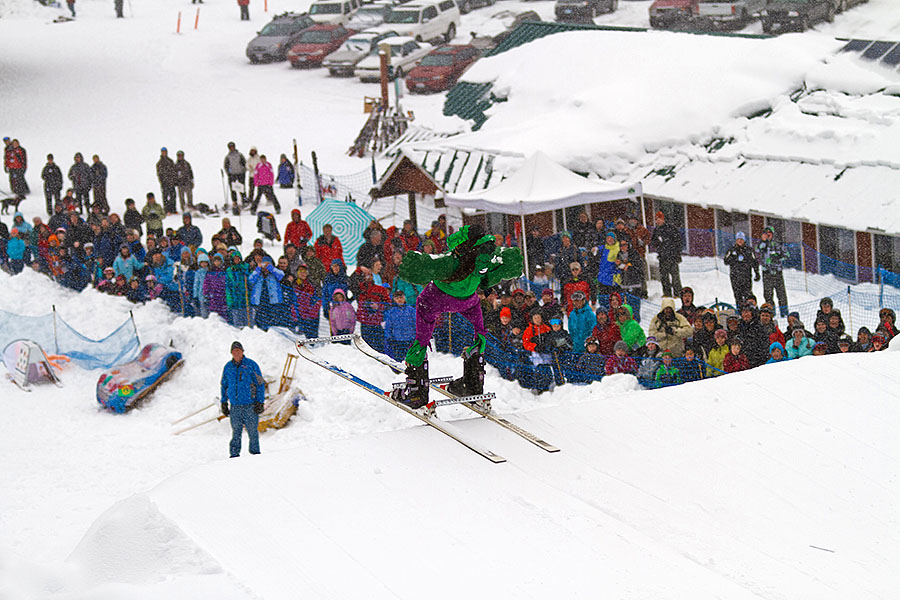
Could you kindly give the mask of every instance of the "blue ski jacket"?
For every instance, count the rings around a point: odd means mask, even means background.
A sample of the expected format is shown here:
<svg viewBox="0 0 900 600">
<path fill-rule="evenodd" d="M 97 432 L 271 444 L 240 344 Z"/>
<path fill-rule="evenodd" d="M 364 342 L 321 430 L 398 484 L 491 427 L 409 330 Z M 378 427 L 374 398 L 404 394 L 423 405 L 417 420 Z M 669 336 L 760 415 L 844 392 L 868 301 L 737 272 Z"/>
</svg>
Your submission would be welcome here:
<svg viewBox="0 0 900 600">
<path fill-rule="evenodd" d="M 221 382 L 220 402 L 230 402 L 234 405 L 248 405 L 258 402 L 263 404 L 265 396 L 265 382 L 257 363 L 245 356 L 239 365 L 230 359 L 224 367 Z"/>
</svg>

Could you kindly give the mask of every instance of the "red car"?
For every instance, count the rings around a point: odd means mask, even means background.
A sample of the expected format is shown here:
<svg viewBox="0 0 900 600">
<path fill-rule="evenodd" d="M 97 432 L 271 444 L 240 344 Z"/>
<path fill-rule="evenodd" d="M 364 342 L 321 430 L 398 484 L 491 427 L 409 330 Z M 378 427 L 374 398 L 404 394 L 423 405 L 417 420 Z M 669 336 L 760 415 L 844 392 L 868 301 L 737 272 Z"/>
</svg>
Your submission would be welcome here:
<svg viewBox="0 0 900 600">
<path fill-rule="evenodd" d="M 344 41 L 356 32 L 345 28 L 339 24 L 319 24 L 308 28 L 300 34 L 286 55 L 293 68 L 316 67 L 320 66 L 327 55 L 335 51 L 342 45 Z"/>
<path fill-rule="evenodd" d="M 448 89 L 455 84 L 464 71 L 480 57 L 480 51 L 473 45 L 445 45 L 435 49 L 424 57 L 418 65 L 408 72 L 406 79 L 406 84 L 409 91 L 415 93 L 439 92 Z"/>
</svg>

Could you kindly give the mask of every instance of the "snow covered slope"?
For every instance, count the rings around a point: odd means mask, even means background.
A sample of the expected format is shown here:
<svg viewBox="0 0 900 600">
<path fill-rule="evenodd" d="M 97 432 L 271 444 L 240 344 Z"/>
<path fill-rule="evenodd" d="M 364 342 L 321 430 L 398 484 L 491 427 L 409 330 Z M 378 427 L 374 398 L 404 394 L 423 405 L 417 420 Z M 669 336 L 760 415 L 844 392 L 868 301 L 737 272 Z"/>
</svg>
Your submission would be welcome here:
<svg viewBox="0 0 900 600">
<path fill-rule="evenodd" d="M 896 518 L 900 484 L 895 473 L 900 453 L 894 430 L 900 413 L 897 401 L 897 353 L 807 360 L 663 391 L 606 394 L 602 386 L 557 394 L 562 405 L 517 417 L 564 448 L 561 453 L 548 456 L 479 419 L 459 423 L 462 428 L 509 458 L 509 464 L 493 465 L 423 426 L 197 467 L 114 506 L 95 522 L 70 559 L 90 572 L 88 581 L 145 583 L 166 573 L 224 571 L 259 598 L 419 598 L 500 597 L 730 598 L 888 598 L 900 585 L 900 533 Z M 161 520 L 186 549 L 172 552 L 160 573 L 140 566 L 159 549 Z M 823 378 L 823 367 L 836 375 Z"/>
</svg>

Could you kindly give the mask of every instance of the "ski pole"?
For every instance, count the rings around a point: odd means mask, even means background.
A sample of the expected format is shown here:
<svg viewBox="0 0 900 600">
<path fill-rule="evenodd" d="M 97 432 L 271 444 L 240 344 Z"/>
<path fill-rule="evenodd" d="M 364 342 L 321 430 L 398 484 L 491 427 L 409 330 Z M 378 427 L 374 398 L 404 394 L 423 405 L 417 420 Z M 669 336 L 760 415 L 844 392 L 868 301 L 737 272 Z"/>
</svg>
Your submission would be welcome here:
<svg viewBox="0 0 900 600">
<path fill-rule="evenodd" d="M 220 421 L 226 418 L 224 415 L 219 415 L 219 416 L 208 419 L 194 425 L 189 426 L 181 429 L 174 432 L 173 435 L 178 435 L 185 432 L 198 428 L 206 424 L 214 422 Z"/>
<path fill-rule="evenodd" d="M 176 420 L 171 422 L 171 425 L 175 425 L 212 407 L 215 406 L 216 402 L 214 402 L 186 415 Z"/>
</svg>

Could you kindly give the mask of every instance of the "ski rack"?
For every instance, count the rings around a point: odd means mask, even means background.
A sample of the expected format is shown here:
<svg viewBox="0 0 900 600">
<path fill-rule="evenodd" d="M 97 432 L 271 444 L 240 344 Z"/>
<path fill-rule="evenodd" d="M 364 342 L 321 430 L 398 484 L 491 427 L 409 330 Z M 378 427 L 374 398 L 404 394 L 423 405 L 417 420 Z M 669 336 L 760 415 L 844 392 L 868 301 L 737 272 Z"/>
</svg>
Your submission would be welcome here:
<svg viewBox="0 0 900 600">
<path fill-rule="evenodd" d="M 338 342 L 353 340 L 354 334 L 341 334 L 341 335 L 312 338 L 297 340 L 296 343 L 299 346 L 308 346 L 318 344 L 331 343 Z"/>
</svg>

